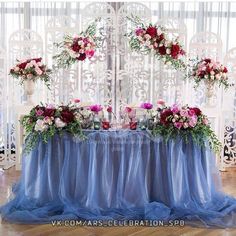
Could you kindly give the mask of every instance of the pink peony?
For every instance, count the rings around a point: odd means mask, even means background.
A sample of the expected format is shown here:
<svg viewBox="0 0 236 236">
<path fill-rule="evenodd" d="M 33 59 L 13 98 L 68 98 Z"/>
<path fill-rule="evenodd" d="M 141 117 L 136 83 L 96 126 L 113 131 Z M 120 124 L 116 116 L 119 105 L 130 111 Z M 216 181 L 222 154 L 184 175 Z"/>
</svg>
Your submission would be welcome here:
<svg viewBox="0 0 236 236">
<path fill-rule="evenodd" d="M 174 125 L 177 129 L 181 129 L 183 125 L 183 123 L 181 122 L 175 122 Z"/>
<path fill-rule="evenodd" d="M 142 103 L 140 107 L 144 109 L 149 110 L 153 108 L 153 105 L 152 104 L 147 102 L 148 103 Z"/>
<path fill-rule="evenodd" d="M 178 105 L 176 104 L 175 104 L 171 107 L 171 111 L 174 113 L 178 113 L 180 110 Z"/>
<path fill-rule="evenodd" d="M 95 104 L 97 105 L 92 105 L 88 108 L 95 113 L 97 113 L 101 111 L 103 109 L 101 105 L 99 105 Z"/>
</svg>

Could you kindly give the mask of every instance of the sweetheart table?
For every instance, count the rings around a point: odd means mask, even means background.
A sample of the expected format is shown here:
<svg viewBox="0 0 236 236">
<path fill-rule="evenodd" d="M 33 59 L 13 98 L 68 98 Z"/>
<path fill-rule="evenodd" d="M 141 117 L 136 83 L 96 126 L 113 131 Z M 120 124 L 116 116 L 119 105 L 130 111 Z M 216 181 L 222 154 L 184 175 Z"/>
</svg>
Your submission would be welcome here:
<svg viewBox="0 0 236 236">
<path fill-rule="evenodd" d="M 111 219 L 126 220 L 167 220 L 184 219 L 186 224 L 208 227 L 236 227 L 236 199 L 221 192 L 221 182 L 214 155 L 209 148 L 201 147 L 190 141 L 186 143 L 180 138 L 166 142 L 160 137 L 154 137 L 147 131 L 116 130 L 84 131 L 87 138 L 82 140 L 65 133 L 61 136 L 56 135 L 46 143 L 39 141 L 38 145 L 28 154 L 23 155 L 22 173 L 19 182 L 13 186 L 13 195 L 9 202 L 0 208 L 3 219 L 14 223 L 48 223 L 54 220 L 80 219 L 85 220 L 107 220 Z"/>
</svg>

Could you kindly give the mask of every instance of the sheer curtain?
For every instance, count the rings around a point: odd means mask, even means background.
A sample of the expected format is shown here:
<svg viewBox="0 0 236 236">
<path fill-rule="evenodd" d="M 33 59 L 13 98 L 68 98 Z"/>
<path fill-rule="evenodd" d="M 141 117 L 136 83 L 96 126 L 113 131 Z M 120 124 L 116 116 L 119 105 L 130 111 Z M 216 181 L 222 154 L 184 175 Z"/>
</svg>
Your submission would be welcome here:
<svg viewBox="0 0 236 236">
<path fill-rule="evenodd" d="M 46 42 L 46 35 L 45 26 L 50 20 L 56 17 L 65 16 L 71 18 L 79 24 L 75 28 L 75 32 L 79 32 L 83 27 L 82 23 L 83 21 L 82 16 L 84 9 L 90 4 L 94 2 L 34 2 L 0 2 L 0 63 L 1 67 L 0 86 L 0 161 L 0 165 L 4 165 L 5 161 L 15 162 L 15 149 L 14 108 L 17 104 L 21 104 L 24 98 L 23 90 L 17 84 L 12 82 L 12 78 L 8 74 L 9 69 L 14 63 L 13 58 L 10 54 L 12 48 L 10 48 L 9 39 L 14 32 L 24 29 L 29 29 L 33 31 L 41 37 L 43 48 L 43 58 L 47 58 L 49 46 Z M 185 46 L 188 51 L 190 39 L 196 34 L 203 31 L 207 31 L 215 33 L 221 38 L 223 43 L 221 60 L 223 60 L 226 54 L 231 48 L 236 47 L 236 39 L 234 31 L 236 23 L 236 3 L 232 2 L 150 2 L 144 1 L 138 3 L 150 9 L 152 21 L 157 23 L 163 19 L 177 19 L 183 21 L 186 26 L 186 37 Z M 77 76 L 71 77 L 71 83 L 65 85 L 65 78 L 59 81 L 61 90 L 57 93 L 50 92 L 50 93 L 45 92 L 45 88 L 40 87 L 36 95 L 37 102 L 51 100 L 58 102 L 63 99 L 65 101 L 74 96 L 78 95 L 78 89 L 82 86 Z M 114 11 L 114 16 L 112 20 L 113 34 L 118 26 L 116 16 L 120 8 L 126 3 L 122 2 L 116 3 L 107 3 L 107 15 Z M 111 78 L 115 80 L 118 78 L 116 73 L 118 69 L 115 61 L 113 71 L 103 75 L 103 79 L 111 80 Z M 112 55 L 117 51 L 117 41 L 114 39 L 114 45 L 111 45 L 105 49 Z M 116 97 L 116 93 L 120 92 L 118 86 L 111 91 L 114 92 L 112 96 Z M 101 97 L 100 92 L 94 88 L 93 94 L 99 94 L 95 97 Z M 88 83 L 90 83 L 90 77 L 89 71 L 87 71 L 86 78 Z M 234 99 L 234 90 L 228 99 L 230 100 Z M 86 97 L 87 89 L 84 93 L 79 95 Z M 127 75 L 131 80 L 132 73 Z M 97 68 L 97 74 L 102 72 Z M 99 78 L 99 74 L 93 78 Z M 106 60 L 110 60 L 108 55 Z M 73 86 L 73 91 L 69 88 Z M 109 65 L 110 61 L 105 62 Z M 93 79 L 91 83 L 95 83 Z M 70 91 L 71 94 L 67 96 Z"/>
</svg>

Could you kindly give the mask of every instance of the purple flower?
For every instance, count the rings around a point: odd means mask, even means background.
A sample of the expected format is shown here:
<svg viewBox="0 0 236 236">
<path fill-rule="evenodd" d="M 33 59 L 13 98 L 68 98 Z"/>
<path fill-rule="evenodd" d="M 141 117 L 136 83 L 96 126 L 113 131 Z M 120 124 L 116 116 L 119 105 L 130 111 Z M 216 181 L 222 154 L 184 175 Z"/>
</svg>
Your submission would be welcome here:
<svg viewBox="0 0 236 236">
<path fill-rule="evenodd" d="M 91 105 L 89 108 L 90 110 L 96 113 L 97 113 L 103 109 L 101 105 L 96 105 L 98 104 L 94 105 Z"/>
<path fill-rule="evenodd" d="M 148 103 L 142 103 L 140 107 L 144 109 L 145 109 L 149 110 L 153 108 L 153 105 L 152 104 L 147 102 Z"/>
</svg>

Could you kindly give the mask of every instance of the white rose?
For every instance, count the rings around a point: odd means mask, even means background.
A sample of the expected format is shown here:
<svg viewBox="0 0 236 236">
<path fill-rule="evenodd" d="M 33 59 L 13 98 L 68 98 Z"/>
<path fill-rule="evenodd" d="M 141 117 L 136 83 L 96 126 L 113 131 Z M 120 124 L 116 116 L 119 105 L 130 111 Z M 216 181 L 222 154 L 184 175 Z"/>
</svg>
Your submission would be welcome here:
<svg viewBox="0 0 236 236">
<path fill-rule="evenodd" d="M 55 124 L 57 128 L 62 128 L 66 126 L 66 123 L 61 120 L 60 118 L 56 118 L 55 120 Z"/>
<path fill-rule="evenodd" d="M 210 79 L 213 80 L 216 78 L 214 76 L 210 76 Z"/>
</svg>

